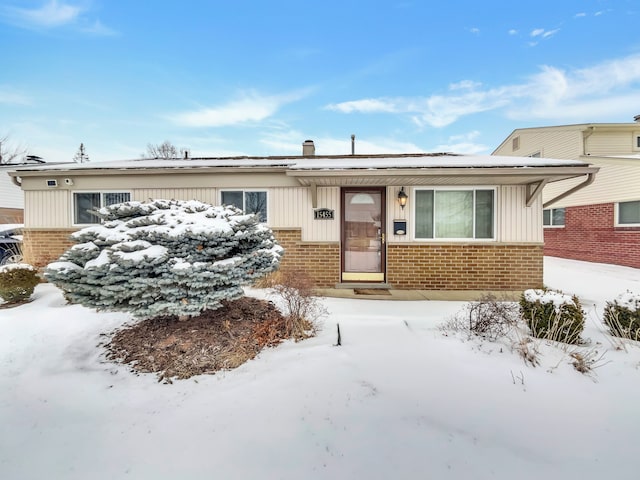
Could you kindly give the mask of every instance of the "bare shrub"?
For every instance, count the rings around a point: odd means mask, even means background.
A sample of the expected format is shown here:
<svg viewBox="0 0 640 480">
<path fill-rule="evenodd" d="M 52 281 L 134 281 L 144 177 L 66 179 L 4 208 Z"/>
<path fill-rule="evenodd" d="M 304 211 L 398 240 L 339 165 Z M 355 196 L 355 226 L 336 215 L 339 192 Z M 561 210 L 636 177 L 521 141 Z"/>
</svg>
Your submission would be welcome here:
<svg viewBox="0 0 640 480">
<path fill-rule="evenodd" d="M 282 301 L 285 317 L 285 333 L 287 337 L 293 338 L 297 341 L 314 336 L 320 318 L 327 313 L 314 292 L 314 283 L 311 277 L 305 272 L 297 270 L 280 270 L 276 284 L 272 287 L 274 292 Z"/>
<path fill-rule="evenodd" d="M 513 347 L 526 364 L 530 365 L 534 367 L 540 365 L 538 345 L 528 336 L 519 339 L 518 341 L 514 342 Z"/>
<path fill-rule="evenodd" d="M 604 359 L 605 353 L 594 349 L 583 350 L 579 351 L 577 349 L 569 352 L 569 356 L 573 359 L 570 363 L 578 372 L 589 375 L 593 373 L 594 369 L 598 368 L 610 362 L 605 362 Z"/>
<path fill-rule="evenodd" d="M 464 331 L 491 341 L 507 336 L 511 329 L 517 325 L 519 319 L 518 310 L 518 306 L 512 302 L 497 299 L 493 294 L 484 294 L 479 300 L 467 303 L 462 311 L 457 314 L 448 322 L 442 327 L 445 329 Z"/>
</svg>

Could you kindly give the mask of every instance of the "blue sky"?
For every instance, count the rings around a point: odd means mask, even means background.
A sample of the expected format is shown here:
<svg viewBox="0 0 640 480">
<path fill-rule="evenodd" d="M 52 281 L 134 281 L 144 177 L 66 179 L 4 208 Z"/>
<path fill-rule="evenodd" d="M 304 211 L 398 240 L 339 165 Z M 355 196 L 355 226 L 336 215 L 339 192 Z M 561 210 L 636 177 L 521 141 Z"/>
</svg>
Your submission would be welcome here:
<svg viewBox="0 0 640 480">
<path fill-rule="evenodd" d="M 491 153 L 514 128 L 588 122 L 631 122 L 640 111 L 640 2 L 633 0 L 448 1 L 439 3 L 414 0 L 382 1 L 246 1 L 4 0 L 0 6 L 0 40 L 3 66 L 0 72 L 0 135 L 50 161 L 71 161 L 82 141 L 92 162 L 140 157 L 148 145 L 170 140 L 176 147 L 190 148 L 192 156 L 300 154 L 303 140 L 314 139 L 317 154 L 350 153 L 350 134 L 356 134 L 356 153 L 453 151 L 459 153 Z"/>
</svg>

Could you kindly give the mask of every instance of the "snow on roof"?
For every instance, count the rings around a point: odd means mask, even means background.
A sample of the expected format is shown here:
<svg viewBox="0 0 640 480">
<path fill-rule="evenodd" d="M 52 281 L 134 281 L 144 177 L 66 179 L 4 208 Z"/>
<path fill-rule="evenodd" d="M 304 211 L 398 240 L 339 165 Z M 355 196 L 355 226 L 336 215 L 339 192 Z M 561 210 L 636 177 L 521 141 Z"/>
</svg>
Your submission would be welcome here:
<svg viewBox="0 0 640 480">
<path fill-rule="evenodd" d="M 25 166 L 17 167 L 15 171 L 60 171 L 146 169 L 186 169 L 209 168 L 260 168 L 298 170 L 331 170 L 421 168 L 487 168 L 510 167 L 560 167 L 587 166 L 587 163 L 576 160 L 564 160 L 541 158 L 476 155 L 464 155 L 423 153 L 424 154 L 389 154 L 371 155 L 321 156 L 306 157 L 298 156 L 200 158 L 163 160 L 159 159 L 143 159 L 76 164 Z"/>
</svg>

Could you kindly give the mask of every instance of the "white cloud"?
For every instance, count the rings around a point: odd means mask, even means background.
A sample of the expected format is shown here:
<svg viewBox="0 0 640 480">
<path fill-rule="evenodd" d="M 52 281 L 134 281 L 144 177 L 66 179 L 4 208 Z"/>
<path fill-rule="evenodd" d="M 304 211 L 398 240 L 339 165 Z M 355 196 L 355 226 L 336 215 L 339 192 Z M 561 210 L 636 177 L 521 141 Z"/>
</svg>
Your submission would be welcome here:
<svg viewBox="0 0 640 480">
<path fill-rule="evenodd" d="M 516 35 L 518 34 L 518 30 L 514 29 L 510 29 L 508 32 L 509 35 Z"/>
<path fill-rule="evenodd" d="M 223 105 L 179 113 L 170 117 L 177 124 L 190 127 L 216 127 L 232 125 L 247 124 L 264 120 L 272 116 L 284 105 L 300 99 L 306 95 L 306 91 L 299 91 L 286 94 L 266 96 L 253 92 L 244 93 L 239 99 L 231 101 Z"/>
<path fill-rule="evenodd" d="M 586 13 L 584 12 L 580 12 L 576 14 L 573 16 L 576 18 L 586 17 Z"/>
<path fill-rule="evenodd" d="M 476 35 L 480 33 L 480 29 L 475 27 L 471 28 L 469 30 L 472 34 L 476 34 Z"/>
<path fill-rule="evenodd" d="M 86 16 L 87 7 L 56 0 L 50 0 L 36 8 L 22 8 L 10 6 L 0 7 L 0 18 L 7 22 L 23 28 L 31 29 L 71 27 L 80 32 L 94 35 L 107 36 L 116 35 L 117 32 L 105 26 L 98 20 L 89 20 Z"/>
<path fill-rule="evenodd" d="M 446 144 L 440 144 L 428 150 L 435 152 L 447 152 L 463 154 L 480 154 L 489 153 L 489 147 L 483 144 L 475 143 L 474 140 L 480 136 L 480 132 L 476 131 L 472 131 L 465 134 L 451 136 Z"/>
<path fill-rule="evenodd" d="M 365 99 L 353 101 L 349 101 L 335 104 L 328 104 L 325 108 L 329 110 L 339 111 L 343 113 L 350 113 L 354 112 L 367 113 L 378 113 L 382 112 L 387 113 L 391 113 L 403 111 L 404 110 L 395 103 L 398 101 L 388 98 L 382 98 L 378 99 Z"/>
<path fill-rule="evenodd" d="M 30 9 L 14 7 L 5 7 L 3 13 L 15 21 L 28 24 L 25 26 L 56 27 L 74 22 L 82 12 L 82 8 L 68 4 L 59 2 L 56 0 L 51 0 L 38 8 Z"/>
<path fill-rule="evenodd" d="M 111 36 L 118 35 L 118 32 L 103 25 L 99 20 L 95 20 L 93 23 L 86 26 L 81 27 L 80 29 L 82 32 L 98 36 Z"/>
<path fill-rule="evenodd" d="M 443 127 L 452 124 L 462 117 L 479 112 L 501 110 L 510 118 L 525 119 L 529 118 L 583 121 L 596 121 L 614 114 L 629 115 L 629 105 L 640 104 L 640 54 L 604 62 L 582 69 L 565 70 L 551 66 L 543 66 L 523 83 L 486 88 L 481 84 L 469 80 L 452 85 L 459 87 L 450 89 L 450 93 L 434 95 L 427 97 L 408 97 L 358 100 L 331 105 L 327 108 L 345 113 L 370 113 L 374 112 L 407 114 L 418 126 Z"/>
<path fill-rule="evenodd" d="M 533 30 L 532 30 L 530 34 L 531 37 L 535 37 L 543 34 L 545 30 L 546 29 L 538 28 Z"/>
<path fill-rule="evenodd" d="M 558 32 L 560 31 L 559 27 L 558 29 L 551 30 L 549 31 L 545 31 L 542 35 L 543 38 L 548 38 L 554 35 Z"/>
<path fill-rule="evenodd" d="M 477 82 L 470 80 L 464 80 L 459 82 L 453 83 L 449 85 L 449 90 L 460 90 L 477 88 L 478 87 L 482 85 L 478 82 Z"/>
</svg>

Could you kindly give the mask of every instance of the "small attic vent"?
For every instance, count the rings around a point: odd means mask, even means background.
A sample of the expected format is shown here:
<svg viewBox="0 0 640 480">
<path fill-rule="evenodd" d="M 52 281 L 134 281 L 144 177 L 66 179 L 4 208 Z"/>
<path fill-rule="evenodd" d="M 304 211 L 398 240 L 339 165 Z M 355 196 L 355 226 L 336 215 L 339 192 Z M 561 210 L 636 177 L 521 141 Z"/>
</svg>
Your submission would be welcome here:
<svg viewBox="0 0 640 480">
<path fill-rule="evenodd" d="M 512 139 L 512 151 L 515 151 L 519 149 L 520 147 L 520 138 L 521 137 L 517 136 Z"/>
</svg>

